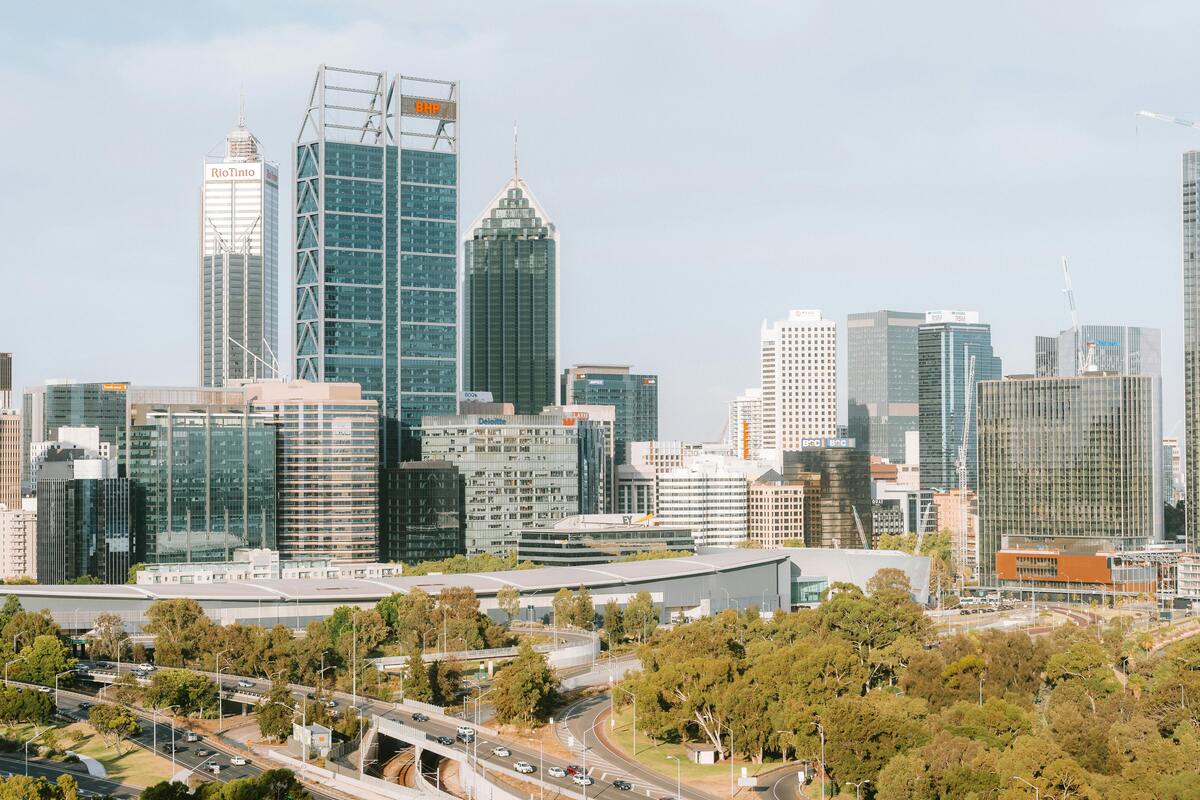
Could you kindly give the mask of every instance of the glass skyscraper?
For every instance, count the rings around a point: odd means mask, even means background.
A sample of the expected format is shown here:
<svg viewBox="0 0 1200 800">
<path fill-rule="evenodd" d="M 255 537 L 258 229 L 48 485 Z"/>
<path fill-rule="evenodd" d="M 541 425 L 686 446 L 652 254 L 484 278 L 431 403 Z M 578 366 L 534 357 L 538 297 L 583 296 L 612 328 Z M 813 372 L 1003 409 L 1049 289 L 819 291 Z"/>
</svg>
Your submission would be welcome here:
<svg viewBox="0 0 1200 800">
<path fill-rule="evenodd" d="M 135 527 L 139 544 L 139 560 L 153 564 L 177 562 L 227 561 L 236 547 L 276 548 L 276 434 L 270 415 L 245 413 L 244 407 L 133 406 L 129 438 L 128 471 L 132 484 Z"/>
<path fill-rule="evenodd" d="M 472 227 L 464 252 L 464 390 L 491 392 L 496 402 L 512 403 L 517 415 L 534 415 L 557 402 L 559 255 L 557 230 L 522 179 L 515 173 Z"/>
<path fill-rule="evenodd" d="M 1057 360 L 1057 370 L 1046 374 L 1066 376 L 1077 375 L 1084 371 L 1113 372 L 1126 375 L 1146 374 L 1161 378 L 1161 331 L 1156 328 L 1121 325 L 1096 325 L 1087 324 L 1059 332 L 1054 350 Z"/>
<path fill-rule="evenodd" d="M 972 421 L 967 441 L 966 476 L 967 489 L 974 490 L 977 484 L 977 432 L 974 421 L 974 397 L 970 411 L 967 407 L 967 391 L 974 395 L 979 381 L 1000 379 L 1002 375 L 1001 359 L 993 354 L 990 325 L 979 323 L 977 312 L 935 311 L 928 313 L 918 332 L 918 369 L 920 486 L 924 489 L 951 489 L 959 486 L 956 464 L 968 413 Z M 965 385 L 971 356 L 975 359 L 973 384 L 969 387 Z"/>
<path fill-rule="evenodd" d="M 100 441 L 109 445 L 113 457 L 119 459 L 125 442 L 128 383 L 122 382 L 98 383 L 77 383 L 73 381 L 49 381 L 45 385 L 26 388 L 23 399 L 21 447 L 25 491 L 32 491 L 36 476 L 31 473 L 29 457 L 31 444 L 40 442 L 57 440 L 59 427 L 98 427 Z"/>
<path fill-rule="evenodd" d="M 1182 171 L 1183 243 L 1184 362 L 1185 416 L 1185 493 L 1187 551 L 1200 550 L 1200 151 L 1188 151 L 1183 154 Z"/>
<path fill-rule="evenodd" d="M 321 66 L 314 83 L 295 150 L 295 357 L 297 378 L 310 381 L 358 383 L 364 398 L 377 401 L 384 430 L 381 457 L 386 465 L 401 460 L 401 431 L 416 427 L 424 415 L 455 413 L 457 399 L 458 83 L 425 79 Z M 405 455 L 413 455 L 409 437 L 404 437 Z"/>
<path fill-rule="evenodd" d="M 905 461 L 905 433 L 918 430 L 918 328 L 925 320 L 925 313 L 884 311 L 849 314 L 847 325 L 848 435 L 872 455 L 887 459 L 893 464 Z"/>
<path fill-rule="evenodd" d="M 278 168 L 261 157 L 257 138 L 246 128 L 243 114 L 236 128 L 227 136 L 223 158 L 205 162 L 201 192 L 200 319 L 200 386 L 222 387 L 232 380 L 276 377 L 278 370 Z"/>
<path fill-rule="evenodd" d="M 128 479 L 116 477 L 116 462 L 76 449 L 64 449 L 50 454 L 37 475 L 36 550 L 36 578 L 39 583 L 59 584 L 85 577 L 97 578 L 104 583 L 125 583 L 134 556 L 134 541 L 130 509 L 130 483 Z"/>
<path fill-rule="evenodd" d="M 615 409 L 615 459 L 617 465 L 628 463 L 628 443 L 639 441 L 653 441 L 658 439 L 658 376 L 651 374 L 631 374 L 629 366 L 580 364 L 563 371 L 561 378 L 562 405 L 612 405 Z"/>
</svg>

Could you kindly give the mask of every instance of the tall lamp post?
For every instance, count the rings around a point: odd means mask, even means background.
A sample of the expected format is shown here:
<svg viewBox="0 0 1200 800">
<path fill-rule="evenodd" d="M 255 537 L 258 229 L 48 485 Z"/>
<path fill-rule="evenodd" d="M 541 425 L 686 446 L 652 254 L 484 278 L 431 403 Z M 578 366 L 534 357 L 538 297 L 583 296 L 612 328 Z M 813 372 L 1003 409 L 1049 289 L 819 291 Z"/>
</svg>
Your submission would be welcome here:
<svg viewBox="0 0 1200 800">
<path fill-rule="evenodd" d="M 871 783 L 871 779 L 864 779 L 858 783 L 847 781 L 847 784 L 855 787 L 856 793 L 856 800 L 861 800 L 861 789 L 862 785 L 866 784 Z"/>
<path fill-rule="evenodd" d="M 40 737 L 49 730 L 52 728 L 48 727 L 24 742 L 24 772 L 25 776 L 28 776 L 28 745 Z"/>
<path fill-rule="evenodd" d="M 220 735 L 223 731 L 223 705 L 222 701 L 223 689 L 221 682 L 221 677 L 220 660 L 221 656 L 229 652 L 233 648 L 228 648 L 216 654 L 216 678 L 217 700 L 217 707 L 219 719 L 217 734 Z"/>
<path fill-rule="evenodd" d="M 826 797 L 825 776 L 826 769 L 825 758 L 825 733 L 823 727 L 819 721 L 811 723 L 818 729 L 821 743 L 821 792 L 822 800 Z"/>
<path fill-rule="evenodd" d="M 56 674 L 54 679 L 55 683 L 54 688 L 54 703 L 57 708 L 59 701 L 59 678 L 65 675 L 74 674 L 74 669 L 72 668 Z"/>
<path fill-rule="evenodd" d="M 615 728 L 615 694 L 611 694 L 616 691 L 620 691 L 630 696 L 633 707 L 633 755 L 636 756 L 637 752 L 637 743 L 636 739 L 637 729 L 636 696 L 629 690 L 623 687 L 615 685 L 610 675 L 610 702 L 612 705 L 610 712 L 610 729 Z"/>
<path fill-rule="evenodd" d="M 672 759 L 676 761 L 677 769 L 677 787 L 676 800 L 682 800 L 681 795 L 681 761 L 678 755 L 667 755 L 667 759 Z"/>
<path fill-rule="evenodd" d="M 1040 791 L 1038 787 L 1030 781 L 1019 776 L 1013 776 L 1013 780 L 1017 780 L 1022 782 L 1034 789 L 1035 793 L 1035 800 L 1040 800 Z"/>
<path fill-rule="evenodd" d="M 5 687 L 8 688 L 10 684 L 8 671 L 11 664 L 24 660 L 29 656 L 25 655 L 22 655 L 6 662 L 4 669 L 4 679 Z"/>
</svg>

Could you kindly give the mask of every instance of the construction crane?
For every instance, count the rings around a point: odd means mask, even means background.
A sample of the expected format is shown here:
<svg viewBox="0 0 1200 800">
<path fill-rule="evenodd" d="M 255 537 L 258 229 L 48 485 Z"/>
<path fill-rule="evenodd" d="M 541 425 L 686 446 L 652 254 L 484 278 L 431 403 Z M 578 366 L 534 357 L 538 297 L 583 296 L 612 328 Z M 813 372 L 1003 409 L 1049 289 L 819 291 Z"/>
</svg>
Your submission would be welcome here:
<svg viewBox="0 0 1200 800">
<path fill-rule="evenodd" d="M 956 467 L 958 479 L 960 515 L 960 525 L 958 547 L 958 571 L 961 577 L 963 568 L 967 561 L 967 505 L 966 501 L 969 439 L 971 425 L 974 390 L 975 358 L 964 345 L 964 352 L 967 362 L 967 370 L 965 375 L 963 412 L 964 416 L 962 437 L 956 461 Z"/>
<path fill-rule="evenodd" d="M 1064 293 L 1066 294 L 1074 336 L 1075 350 L 1075 365 L 1077 374 L 1083 374 L 1083 358 L 1081 346 L 1082 331 L 1080 326 L 1071 277 L 1068 267 L 1067 259 L 1064 255 L 1061 260 L 1062 271 L 1065 285 Z"/>
<path fill-rule="evenodd" d="M 935 504 L 931 500 L 923 513 L 919 513 L 919 518 L 917 535 L 914 554 L 919 555 L 922 553 L 923 540 L 927 530 L 929 517 L 935 508 Z M 918 493 L 918 509 L 920 505 L 920 493 Z"/>
<path fill-rule="evenodd" d="M 870 549 L 870 546 L 859 514 L 856 507 L 851 503 L 851 508 L 854 520 L 857 530 L 863 549 Z"/>
<path fill-rule="evenodd" d="M 1192 121 L 1167 115 L 1144 110 L 1136 111 L 1135 116 L 1152 119 L 1165 122 L 1172 123 L 1191 128 L 1200 128 L 1200 124 Z"/>
</svg>

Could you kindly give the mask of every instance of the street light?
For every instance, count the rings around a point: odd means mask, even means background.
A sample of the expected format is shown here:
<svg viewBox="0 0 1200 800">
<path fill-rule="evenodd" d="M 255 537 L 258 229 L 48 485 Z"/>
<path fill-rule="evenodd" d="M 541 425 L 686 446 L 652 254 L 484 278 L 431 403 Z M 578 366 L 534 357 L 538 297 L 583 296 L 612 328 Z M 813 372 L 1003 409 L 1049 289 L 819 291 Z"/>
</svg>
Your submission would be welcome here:
<svg viewBox="0 0 1200 800">
<path fill-rule="evenodd" d="M 298 705 L 302 718 L 302 726 L 305 730 L 305 736 L 302 742 L 302 755 L 304 766 L 307 767 L 308 761 L 308 745 L 309 733 L 307 729 L 306 714 L 307 709 L 305 704 L 302 700 Z M 277 704 L 289 709 L 296 713 L 297 707 L 288 704 L 278 700 L 272 700 L 265 704 L 268 705 Z"/>
<path fill-rule="evenodd" d="M 55 683 L 54 692 L 54 702 L 57 709 L 59 701 L 59 678 L 64 675 L 74 674 L 74 669 L 69 669 L 57 674 L 54 679 Z"/>
<path fill-rule="evenodd" d="M 8 674 L 9 666 L 12 664 L 26 659 L 29 656 L 27 655 L 22 655 L 6 662 L 4 670 L 4 679 L 5 687 L 8 688 L 10 684 Z"/>
<path fill-rule="evenodd" d="M 679 757 L 675 755 L 667 755 L 666 758 L 675 760 L 677 765 L 677 789 L 676 800 L 682 800 L 681 795 L 681 761 Z"/>
<path fill-rule="evenodd" d="M 223 688 L 221 682 L 220 657 L 228 652 L 233 648 L 228 648 L 216 654 L 216 675 L 217 703 L 219 720 L 217 732 L 219 736 L 223 731 L 223 715 L 222 692 Z"/>
<path fill-rule="evenodd" d="M 847 784 L 855 787 L 856 791 L 856 800 L 861 800 L 861 785 L 871 783 L 871 779 L 863 779 L 862 781 L 855 783 L 856 782 L 847 781 Z"/>
<path fill-rule="evenodd" d="M 1035 793 L 1035 800 L 1040 800 L 1040 791 L 1037 786 L 1028 780 L 1023 778 L 1019 776 L 1013 776 L 1013 780 L 1018 780 L 1024 783 L 1034 789 Z"/>
<path fill-rule="evenodd" d="M 25 776 L 28 776 L 28 745 L 52 728 L 48 727 L 24 742 L 24 772 Z"/>
<path fill-rule="evenodd" d="M 823 727 L 819 721 L 814 721 L 812 724 L 818 729 L 821 743 L 821 792 L 822 800 L 826 797 L 825 780 L 826 765 L 825 760 L 825 733 Z"/>
<path fill-rule="evenodd" d="M 627 694 L 631 697 L 633 708 L 633 755 L 636 756 L 637 752 L 636 736 L 637 728 L 636 703 L 636 696 L 629 690 L 623 687 L 615 685 L 610 675 L 610 691 L 621 691 Z M 610 712 L 610 728 L 615 728 L 615 695 L 610 694 L 611 711 Z"/>
<path fill-rule="evenodd" d="M 176 735 L 174 723 L 174 717 L 172 714 L 169 718 L 171 729 L 171 751 L 172 774 L 173 776 L 176 768 L 175 749 Z M 158 755 L 157 738 L 157 716 L 160 710 L 156 707 L 152 707 L 152 748 Z M 169 710 L 178 708 L 180 707 L 176 704 L 163 707 Z"/>
</svg>

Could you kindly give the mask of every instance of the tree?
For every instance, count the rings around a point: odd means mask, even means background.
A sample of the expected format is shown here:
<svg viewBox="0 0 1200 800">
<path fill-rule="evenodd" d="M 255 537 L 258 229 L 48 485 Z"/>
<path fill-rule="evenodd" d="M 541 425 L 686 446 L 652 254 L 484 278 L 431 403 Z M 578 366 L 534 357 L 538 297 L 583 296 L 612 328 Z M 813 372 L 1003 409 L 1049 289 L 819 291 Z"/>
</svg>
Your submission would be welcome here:
<svg viewBox="0 0 1200 800">
<path fill-rule="evenodd" d="M 213 624 L 196 600 L 189 598 L 176 598 L 156 601 L 147 608 L 145 615 L 147 620 L 143 630 L 155 636 L 155 656 L 157 664 L 169 666 L 187 666 L 198 654 L 201 641 Z"/>
<path fill-rule="evenodd" d="M 574 601 L 573 595 L 571 591 L 565 587 L 558 589 L 552 600 L 553 623 L 557 626 L 566 626 L 570 624 L 573 615 Z"/>
<path fill-rule="evenodd" d="M 645 591 L 640 591 L 627 603 L 624 614 L 625 629 L 628 635 L 640 643 L 644 642 L 653 632 L 659 623 L 659 614 L 655 608 L 650 594 Z"/>
<path fill-rule="evenodd" d="M 927 735 L 921 721 L 925 707 L 921 701 L 876 691 L 861 697 L 842 697 L 830 704 L 822 716 L 826 737 L 826 758 L 829 769 L 840 784 L 850 780 L 876 779 L 878 773 L 892 757 L 924 742 Z"/>
<path fill-rule="evenodd" d="M 910 579 L 904 571 L 896 568 L 887 567 L 877 571 L 866 583 L 867 595 L 874 596 L 884 592 L 897 592 L 906 595 L 910 595 L 912 590 Z"/>
<path fill-rule="evenodd" d="M 389 639 L 406 645 L 417 644 L 423 647 L 426 643 L 426 636 L 437 627 L 434 618 L 435 601 L 428 593 L 419 588 L 415 588 L 406 593 L 394 593 L 384 598 L 375 606 L 390 631 Z"/>
<path fill-rule="evenodd" d="M 557 695 L 558 680 L 554 672 L 548 665 L 544 655 L 535 651 L 527 641 L 522 641 L 515 659 L 499 671 L 495 677 L 492 702 L 496 712 L 496 720 L 502 724 L 514 723 L 527 728 L 547 718 Z"/>
<path fill-rule="evenodd" d="M 405 698 L 421 702 L 433 702 L 433 689 L 430 681 L 429 674 L 422 657 L 422 652 L 421 648 L 415 648 L 409 655 L 402 684 L 402 688 Z"/>
<path fill-rule="evenodd" d="M 56 779 L 56 786 L 60 795 L 63 800 L 79 800 L 79 788 L 76 780 L 72 775 L 62 774 Z"/>
<path fill-rule="evenodd" d="M 179 714 L 186 716 L 197 714 L 215 713 L 217 709 L 218 695 L 216 684 L 209 677 L 188 670 L 174 669 L 165 669 L 154 672 L 144 695 L 146 702 L 153 708 L 165 708 L 176 705 Z"/>
<path fill-rule="evenodd" d="M 138 800 L 190 800 L 192 796 L 186 784 L 176 781 L 163 781 L 145 788 L 140 795 Z"/>
<path fill-rule="evenodd" d="M 18 641 L 18 646 L 31 644 L 38 636 L 48 635 L 58 638 L 62 638 L 62 630 L 54 621 L 47 609 L 43 609 L 37 612 L 19 611 L 12 616 L 0 634 L 0 646 L 9 647 L 11 642 Z"/>
<path fill-rule="evenodd" d="M 109 746 L 119 753 L 122 738 L 136 736 L 141 730 L 136 716 L 129 710 L 112 704 L 102 703 L 90 708 L 88 714 L 88 722 L 102 739 L 107 742 Z"/>
<path fill-rule="evenodd" d="M 120 615 L 109 612 L 104 612 L 96 616 L 94 628 L 95 634 L 91 648 L 91 655 L 96 658 L 116 659 L 124 655 L 128 647 L 129 635 L 125 630 L 123 620 Z"/>
<path fill-rule="evenodd" d="M 49 695 L 39 692 L 23 691 L 18 688 L 2 688 L 0 692 L 0 721 L 10 726 L 21 723 L 45 724 L 51 720 L 54 710 L 53 700 Z"/>
<path fill-rule="evenodd" d="M 2 609 L 0 609 L 0 631 L 5 628 L 15 615 L 23 610 L 22 605 L 18 596 L 14 594 L 9 594 L 5 599 Z"/>
<path fill-rule="evenodd" d="M 83 575 L 67 581 L 67 585 L 99 585 L 102 583 L 98 577 L 91 575 Z"/>
<path fill-rule="evenodd" d="M 114 680 L 107 691 L 109 697 L 115 700 L 119 705 L 130 706 L 141 702 L 143 695 L 143 690 L 133 672 L 124 672 Z"/>
<path fill-rule="evenodd" d="M 603 627 L 610 648 L 622 642 L 625 637 L 624 616 L 618 603 L 614 600 L 609 600 L 605 606 L 603 621 Z"/>
<path fill-rule="evenodd" d="M 21 680 L 50 686 L 54 685 L 56 676 L 71 669 L 77 661 L 69 656 L 69 650 L 57 636 L 44 634 L 36 637 L 31 644 L 21 648 L 20 654 L 24 659 L 13 666 L 20 667 L 12 673 L 20 676 Z M 64 684 L 69 682 L 70 676 L 65 676 Z"/>
<path fill-rule="evenodd" d="M 259 703 L 255 708 L 255 716 L 262 737 L 284 741 L 292 731 L 292 724 L 295 714 L 292 708 L 292 696 L 286 681 L 277 681 L 272 684 L 265 702 Z"/>
<path fill-rule="evenodd" d="M 594 625 L 596 613 L 590 594 L 586 587 L 581 585 L 574 596 L 571 611 L 571 623 L 586 630 L 590 630 Z"/>
<path fill-rule="evenodd" d="M 521 608 L 521 597 L 519 589 L 511 585 L 506 585 L 497 591 L 497 603 L 501 611 L 505 613 L 510 623 L 519 617 Z"/>
<path fill-rule="evenodd" d="M 453 703 L 463 684 L 462 679 L 463 669 L 460 663 L 453 661 L 444 661 L 440 660 L 429 663 L 429 680 L 433 693 L 433 702 L 444 707 Z"/>
<path fill-rule="evenodd" d="M 146 568 L 145 564 L 141 562 L 138 562 L 131 565 L 127 574 L 127 584 L 136 584 L 138 574 Z"/>
</svg>

